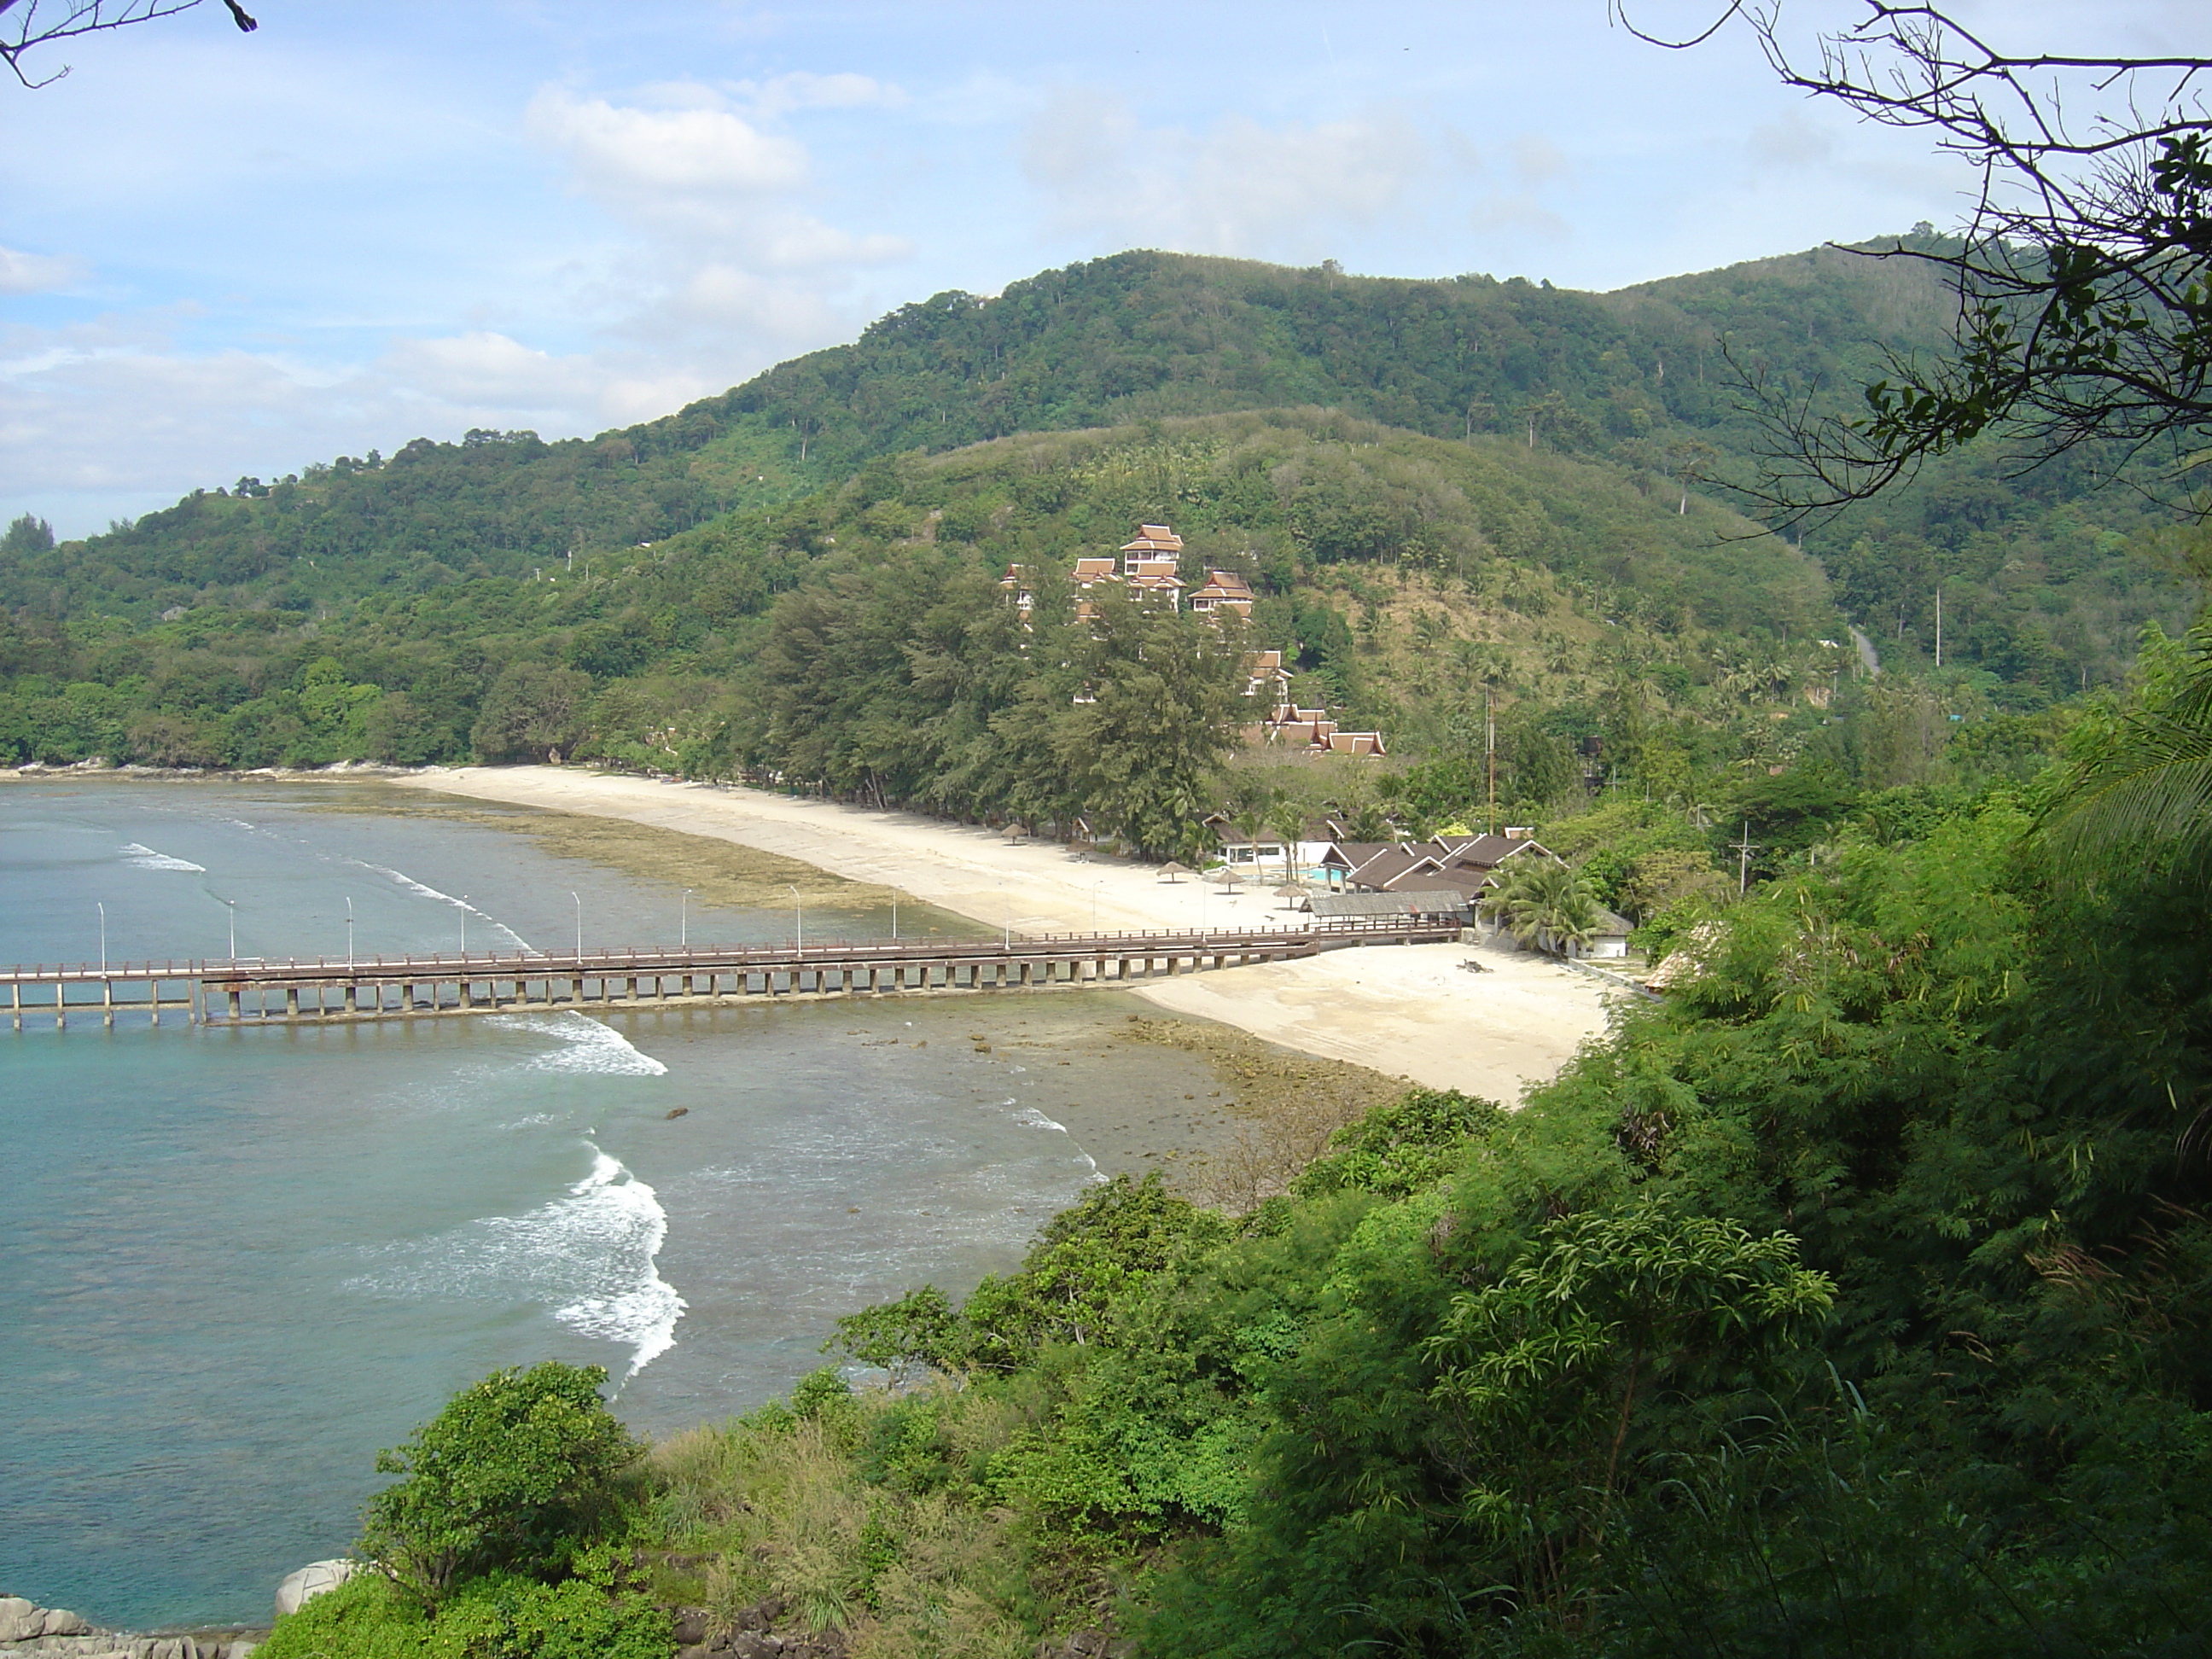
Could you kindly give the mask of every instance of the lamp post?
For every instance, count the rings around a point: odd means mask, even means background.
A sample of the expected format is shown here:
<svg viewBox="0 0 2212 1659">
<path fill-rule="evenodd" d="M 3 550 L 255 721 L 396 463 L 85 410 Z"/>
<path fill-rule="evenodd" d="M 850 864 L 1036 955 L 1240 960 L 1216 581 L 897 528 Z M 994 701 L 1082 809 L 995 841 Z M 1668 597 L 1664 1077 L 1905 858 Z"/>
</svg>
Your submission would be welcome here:
<svg viewBox="0 0 2212 1659">
<path fill-rule="evenodd" d="M 349 896 L 346 900 L 347 907 L 346 931 L 347 934 L 347 965 L 349 969 L 353 967 L 355 959 L 354 936 L 354 909 L 352 898 Z"/>
<path fill-rule="evenodd" d="M 696 890 L 685 889 L 683 892 L 680 901 L 679 944 L 681 947 L 688 951 L 688 898 L 690 892 Z"/>
<path fill-rule="evenodd" d="M 574 903 L 575 915 L 575 954 L 580 964 L 583 951 L 580 896 L 572 889 L 572 900 Z"/>
<path fill-rule="evenodd" d="M 890 900 L 891 939 L 895 943 L 898 939 L 897 919 L 898 890 L 894 887 L 890 890 Z"/>
<path fill-rule="evenodd" d="M 234 963 L 237 959 L 235 935 L 235 900 L 219 897 L 218 902 L 223 902 L 228 908 L 228 937 L 229 940 L 228 960 Z"/>
<path fill-rule="evenodd" d="M 95 902 L 99 915 L 100 967 L 104 974 L 107 967 L 107 950 L 104 902 Z"/>
<path fill-rule="evenodd" d="M 796 886 L 787 884 L 787 890 L 793 893 L 796 921 L 796 947 L 799 953 L 803 957 L 804 946 L 803 898 Z"/>
<path fill-rule="evenodd" d="M 463 959 L 466 957 L 466 918 L 469 912 L 469 896 L 464 894 L 460 896 L 459 912 L 460 951 Z"/>
</svg>

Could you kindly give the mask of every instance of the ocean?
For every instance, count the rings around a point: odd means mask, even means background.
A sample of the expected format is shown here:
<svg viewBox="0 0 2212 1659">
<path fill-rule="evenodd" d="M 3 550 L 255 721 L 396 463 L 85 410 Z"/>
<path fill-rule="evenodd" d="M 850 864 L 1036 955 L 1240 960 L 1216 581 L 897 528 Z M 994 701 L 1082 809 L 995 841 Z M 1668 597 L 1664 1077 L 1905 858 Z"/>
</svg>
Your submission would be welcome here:
<svg viewBox="0 0 2212 1659">
<path fill-rule="evenodd" d="M 647 1436 L 751 1408 L 816 1366 L 836 1317 L 929 1281 L 957 1293 L 1017 1261 L 1039 1225 L 1108 1170 L 1147 1168 L 1146 1152 L 1221 1134 L 1211 1070 L 1186 1051 L 1116 1039 L 1135 1001 L 1088 991 L 227 1030 L 130 1015 L 0 1030 L 0 1105 L 10 1158 L 0 1247 L 0 1590 L 137 1629 L 264 1620 L 276 1579 L 298 1564 L 344 1551 L 375 1477 L 371 1462 L 463 1385 L 493 1369 L 555 1358 L 607 1367 L 617 1413 Z M 273 957 L 345 954 L 375 954 L 569 944 L 762 941 L 789 937 L 793 909 L 702 904 L 669 881 L 569 855 L 481 814 L 426 812 L 420 793 L 370 781 L 138 780 L 74 775 L 0 784 L 0 961 L 113 961 L 228 954 Z M 809 939 L 882 937 L 890 928 L 881 890 L 857 890 L 805 911 Z"/>
</svg>

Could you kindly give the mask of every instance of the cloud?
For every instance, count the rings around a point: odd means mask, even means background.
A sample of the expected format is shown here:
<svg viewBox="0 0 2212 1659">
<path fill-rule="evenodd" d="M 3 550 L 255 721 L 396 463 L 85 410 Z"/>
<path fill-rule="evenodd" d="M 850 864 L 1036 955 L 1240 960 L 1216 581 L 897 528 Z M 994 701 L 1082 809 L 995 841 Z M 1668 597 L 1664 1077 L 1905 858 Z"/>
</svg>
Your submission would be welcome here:
<svg viewBox="0 0 2212 1659">
<path fill-rule="evenodd" d="M 814 210 L 818 194 L 805 145 L 771 128 L 763 110 L 851 106 L 893 100 L 894 90 L 859 75 L 791 75 L 744 89 L 755 100 L 742 115 L 715 89 L 689 82 L 650 89 L 653 107 L 579 97 L 557 87 L 538 91 L 525 118 L 528 135 L 564 161 L 569 188 L 591 200 L 628 232 L 628 239 L 604 255 L 584 286 L 608 337 L 623 349 L 691 364 L 723 363 L 735 369 L 836 338 L 860 320 L 843 313 L 836 300 L 859 270 L 908 257 L 914 250 L 903 237 L 836 227 Z M 507 357 L 501 371 L 529 375 L 541 370 Z M 480 341 L 468 349 L 487 354 L 495 349 Z"/>
<path fill-rule="evenodd" d="M 1122 100 L 1090 89 L 1067 88 L 1032 114 L 1022 137 L 1020 156 L 1024 173 L 1060 227 L 1211 252 L 1295 258 L 1319 252 L 1337 231 L 1402 215 L 1416 189 L 1439 174 L 1462 172 L 1473 161 L 1468 147 L 1431 137 L 1400 112 L 1384 106 L 1326 123 L 1267 125 L 1245 116 L 1228 116 L 1201 131 L 1144 126 Z"/>
<path fill-rule="evenodd" d="M 722 201 L 746 199 L 799 186 L 807 177 L 807 153 L 797 142 L 768 134 L 726 110 L 705 107 L 661 111 L 618 107 L 602 100 L 577 100 L 562 89 L 548 88 L 535 95 L 526 112 L 525 129 L 534 139 L 567 156 L 575 186 L 619 210 L 629 204 L 676 199 Z"/>
<path fill-rule="evenodd" d="M 909 101 L 902 88 L 864 75 L 845 72 L 826 75 L 796 70 L 761 82 L 740 82 L 733 90 L 757 114 L 766 119 L 795 110 L 873 107 L 902 108 Z"/>
<path fill-rule="evenodd" d="M 491 407 L 508 410 L 571 409 L 591 404 L 598 378 L 588 358 L 579 356 L 560 357 L 527 346 L 496 331 L 479 331 L 454 337 L 396 341 L 377 367 L 393 385 L 422 398 L 460 407 Z"/>
<path fill-rule="evenodd" d="M 562 436 L 657 416 L 730 383 L 692 363 L 623 345 L 573 354 L 548 353 L 492 331 L 395 341 L 372 362 L 333 367 L 240 349 L 194 353 L 179 341 L 179 328 L 194 320 L 176 308 L 53 330 L 10 329 L 0 345 L 0 497 L 9 513 L 34 509 L 70 536 L 89 532 L 118 510 L 136 513 L 169 504 L 189 483 L 221 482 L 244 473 L 278 477 L 312 460 L 376 446 L 389 449 L 424 433 L 451 437 L 469 428 L 530 428 Z"/>
<path fill-rule="evenodd" d="M 1796 170 L 1826 165 L 1835 156 L 1837 148 L 1833 133 L 1812 121 L 1804 112 L 1794 109 L 1784 112 L 1778 119 L 1754 126 L 1745 142 L 1754 168 Z"/>
<path fill-rule="evenodd" d="M 21 295 L 66 288 L 82 280 L 85 273 L 80 263 L 72 259 L 33 254 L 0 246 L 0 295 Z"/>
</svg>

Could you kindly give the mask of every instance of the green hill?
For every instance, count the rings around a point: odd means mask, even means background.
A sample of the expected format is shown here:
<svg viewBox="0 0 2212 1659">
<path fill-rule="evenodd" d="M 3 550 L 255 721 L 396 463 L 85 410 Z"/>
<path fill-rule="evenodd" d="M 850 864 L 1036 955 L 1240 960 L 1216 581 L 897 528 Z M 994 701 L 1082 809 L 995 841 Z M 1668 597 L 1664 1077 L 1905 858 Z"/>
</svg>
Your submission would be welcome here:
<svg viewBox="0 0 2212 1659">
<path fill-rule="evenodd" d="M 256 647 L 225 671 L 252 690 L 264 682 L 263 646 L 309 622 L 370 637 L 398 603 L 459 618 L 483 610 L 473 586 L 608 572 L 690 532 L 744 553 L 714 578 L 734 595 L 799 575 L 767 550 L 778 533 L 827 514 L 859 473 L 909 489 L 945 476 L 908 460 L 1026 433 L 1079 432 L 1254 410 L 1329 409 L 1428 444 L 1404 465 L 1499 477 L 1509 449 L 1523 459 L 1510 512 L 1496 489 L 1449 534 L 1425 485 L 1382 480 L 1340 513 L 1320 480 L 1350 463 L 1309 457 L 1280 500 L 1212 479 L 1193 501 L 1170 492 L 1146 511 L 1196 525 L 1243 489 L 1246 516 L 1219 520 L 1312 571 L 1404 574 L 1489 544 L 1583 585 L 1597 611 L 1784 639 L 1809 623 L 1800 566 L 1694 542 L 1717 526 L 1759 441 L 1730 377 L 1744 368 L 1803 396 L 1837 396 L 1877 371 L 1884 350 L 1925 350 L 1941 339 L 1948 301 L 1921 268 L 1824 249 L 1596 295 L 1486 276 L 1417 282 L 1138 251 L 1042 274 L 990 299 L 951 293 L 899 309 L 851 344 L 808 355 L 665 418 L 582 441 L 485 432 L 194 495 L 106 535 L 57 546 L 23 520 L 0 544 L 0 606 L 15 615 L 18 658 L 70 675 L 75 641 L 174 616 L 194 640 L 246 629 Z M 2179 593 L 2145 554 L 2154 520 L 2124 489 L 2089 494 L 2094 456 L 2009 478 L 1994 453 L 1954 457 L 1911 487 L 1807 533 L 1839 605 L 1901 666 L 1925 660 L 1936 591 L 1944 592 L 1947 658 L 2002 702 L 2024 708 L 2121 675 L 2144 619 L 2179 620 Z M 1126 514 L 1101 506 L 1096 524 L 1042 519 L 1031 529 L 1059 550 L 1118 540 Z M 440 693 L 448 748 L 471 727 L 474 692 Z M 502 617 L 488 616 L 472 674 L 508 652 Z M 1343 695 L 1376 706 L 1381 676 L 1339 672 Z M 1508 527 L 1531 513 L 1546 528 L 1523 545 Z M 1591 507 L 1636 497 L 1633 514 Z"/>
</svg>

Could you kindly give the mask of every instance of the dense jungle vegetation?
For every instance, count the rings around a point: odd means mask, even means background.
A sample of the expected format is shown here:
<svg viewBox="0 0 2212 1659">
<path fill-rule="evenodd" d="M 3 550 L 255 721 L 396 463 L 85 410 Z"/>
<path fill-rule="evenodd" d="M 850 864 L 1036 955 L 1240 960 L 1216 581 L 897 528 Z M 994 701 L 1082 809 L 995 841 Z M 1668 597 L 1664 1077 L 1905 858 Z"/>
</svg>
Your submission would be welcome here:
<svg viewBox="0 0 2212 1659">
<path fill-rule="evenodd" d="M 1741 375 L 1820 401 L 1846 398 L 1881 369 L 1881 350 L 1923 351 L 1938 344 L 1954 306 L 1925 269 L 1825 249 L 1596 295 L 1484 276 L 1413 282 L 1139 251 L 1041 274 L 988 299 L 954 292 L 899 309 L 850 344 L 808 355 L 664 419 L 583 440 L 544 443 L 531 433 L 471 432 L 459 444 L 416 440 L 391 457 L 339 458 L 279 480 L 241 479 L 88 540 L 54 546 L 35 522 L 19 525 L 0 545 L 0 607 L 54 621 L 267 605 L 308 620 L 374 595 L 411 595 L 459 582 L 568 572 L 731 514 L 756 520 L 882 457 L 940 452 L 1004 436 L 1243 410 L 1314 405 L 1449 441 L 1492 438 L 1616 468 L 1649 492 L 1742 504 L 1759 433 L 1741 406 Z M 1910 486 L 1806 531 L 1847 613 L 1900 659 L 1930 651 L 1936 587 L 1945 590 L 1947 659 L 2032 690 L 2112 683 L 2124 672 L 2144 617 L 2178 621 L 2154 556 L 2156 520 L 2128 489 L 2098 489 L 2117 466 L 2093 447 L 2019 477 L 1982 446 L 1941 460 Z"/>
<path fill-rule="evenodd" d="M 1493 439 L 1454 444 L 1313 410 L 1163 421 L 1099 432 L 1024 435 L 938 456 L 890 457 L 762 516 L 737 515 L 542 580 L 486 577 L 411 593 L 371 594 L 332 617 L 202 605 L 143 627 L 115 617 L 0 618 L 1 755 L 57 764 L 94 756 L 157 765 L 231 767 L 570 757 L 704 775 L 744 774 L 944 811 L 1093 822 L 1147 851 L 1187 850 L 1237 730 L 1266 712 L 1240 668 L 1249 648 L 1279 647 L 1300 674 L 1293 690 L 1425 753 L 1465 757 L 1483 698 L 1506 702 L 1506 799 L 1538 805 L 1582 788 L 1583 757 L 1633 740 L 1686 774 L 1787 750 L 1821 719 L 1815 706 L 1852 670 L 1818 568 L 1801 553 L 1707 501 L 1683 502 L 1617 471 Z M 1066 572 L 1078 553 L 1116 546 L 1147 517 L 1180 525 L 1194 580 L 1209 563 L 1243 571 L 1262 596 L 1249 624 L 1223 633 L 1200 620 L 1112 605 L 1103 624 L 1076 623 Z M 1037 605 L 1026 628 L 999 580 L 1010 564 L 1028 568 Z"/>
<path fill-rule="evenodd" d="M 2212 822 L 2194 752 L 2212 705 L 2212 627 L 2148 648 L 2136 692 L 2082 708 L 2057 759 L 2033 780 L 1887 803 L 1838 828 L 1824 860 L 1700 913 L 1689 974 L 1513 1109 L 1420 1089 L 1342 1126 L 1322 1156 L 1248 1206 L 1206 1209 L 1153 1180 L 1106 1183 L 1047 1226 L 1021 1267 L 957 1299 L 930 1287 L 841 1322 L 837 1347 L 900 1386 L 856 1392 L 832 1369 L 766 1407 L 635 1454 L 558 1366 L 467 1392 L 389 1464 L 407 1477 L 374 1504 L 363 1549 L 392 1565 L 279 1624 L 269 1655 L 666 1653 L 674 1639 L 799 1655 L 1288 1655 L 2173 1656 L 2203 1654 L 2212 1622 Z M 562 1431 L 524 1434 L 542 1395 Z"/>
</svg>

